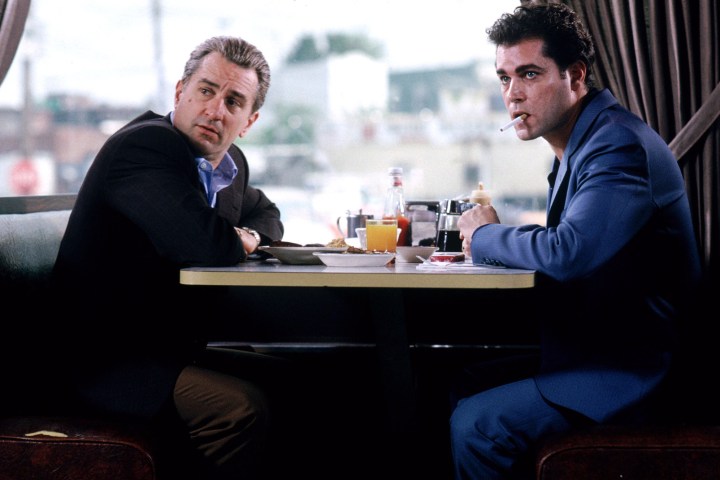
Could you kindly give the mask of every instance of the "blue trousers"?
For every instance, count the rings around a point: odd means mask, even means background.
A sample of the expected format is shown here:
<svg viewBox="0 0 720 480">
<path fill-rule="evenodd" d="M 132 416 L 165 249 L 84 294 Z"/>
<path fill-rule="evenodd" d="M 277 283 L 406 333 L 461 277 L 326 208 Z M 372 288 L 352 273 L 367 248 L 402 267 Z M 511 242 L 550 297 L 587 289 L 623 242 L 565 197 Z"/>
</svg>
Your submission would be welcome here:
<svg viewBox="0 0 720 480">
<path fill-rule="evenodd" d="M 529 378 L 493 388 L 460 400 L 451 415 L 450 424 L 451 446 L 456 480 L 534 479 L 532 451 L 538 440 L 550 434 L 567 431 L 577 425 L 576 420 L 560 409 L 549 404 L 542 398 L 533 379 Z"/>
</svg>

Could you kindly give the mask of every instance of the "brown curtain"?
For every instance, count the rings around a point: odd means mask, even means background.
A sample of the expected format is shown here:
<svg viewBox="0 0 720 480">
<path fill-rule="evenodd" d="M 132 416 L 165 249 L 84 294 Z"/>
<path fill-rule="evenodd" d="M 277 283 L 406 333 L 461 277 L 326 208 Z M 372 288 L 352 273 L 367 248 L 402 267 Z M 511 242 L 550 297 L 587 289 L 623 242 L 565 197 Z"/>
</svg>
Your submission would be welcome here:
<svg viewBox="0 0 720 480">
<path fill-rule="evenodd" d="M 0 0 L 0 83 L 1 85 L 11 65 L 23 32 L 30 6 L 30 0 Z"/>
<path fill-rule="evenodd" d="M 711 286 L 720 284 L 718 265 L 720 253 L 720 212 L 718 204 L 720 185 L 720 2 L 713 0 L 520 0 L 522 4 L 563 2 L 578 12 L 593 37 L 597 48 L 595 79 L 598 86 L 609 88 L 624 105 L 642 118 L 666 140 L 677 157 L 683 172 L 693 214 L 696 233 L 706 274 Z"/>
</svg>

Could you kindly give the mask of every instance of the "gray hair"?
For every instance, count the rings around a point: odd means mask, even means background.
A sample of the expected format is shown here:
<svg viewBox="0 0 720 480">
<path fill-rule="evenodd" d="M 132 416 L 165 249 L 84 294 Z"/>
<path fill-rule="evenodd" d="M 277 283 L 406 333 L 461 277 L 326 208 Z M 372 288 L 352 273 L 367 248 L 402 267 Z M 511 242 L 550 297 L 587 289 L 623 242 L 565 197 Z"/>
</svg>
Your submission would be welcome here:
<svg viewBox="0 0 720 480">
<path fill-rule="evenodd" d="M 225 59 L 243 68 L 250 68 L 255 70 L 258 80 L 258 86 L 253 106 L 253 112 L 258 111 L 264 103 L 266 95 L 270 85 L 270 68 L 261 51 L 251 44 L 239 37 L 217 36 L 206 40 L 194 49 L 186 63 L 181 81 L 184 85 L 198 69 L 204 57 L 209 54 L 215 52 L 222 54 Z"/>
</svg>

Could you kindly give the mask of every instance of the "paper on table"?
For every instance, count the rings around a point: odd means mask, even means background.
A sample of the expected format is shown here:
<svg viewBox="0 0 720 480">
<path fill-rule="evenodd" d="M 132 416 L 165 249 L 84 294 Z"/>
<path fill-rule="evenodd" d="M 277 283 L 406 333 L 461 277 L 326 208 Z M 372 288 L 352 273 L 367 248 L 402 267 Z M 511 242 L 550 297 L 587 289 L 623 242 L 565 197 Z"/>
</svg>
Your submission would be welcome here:
<svg viewBox="0 0 720 480">
<path fill-rule="evenodd" d="M 493 269 L 503 269 L 507 267 L 484 264 L 474 264 L 470 261 L 463 262 L 428 262 L 422 263 L 416 266 L 416 269 L 427 271 L 435 270 L 452 271 L 459 270 L 468 271 L 486 269 L 488 268 Z"/>
</svg>

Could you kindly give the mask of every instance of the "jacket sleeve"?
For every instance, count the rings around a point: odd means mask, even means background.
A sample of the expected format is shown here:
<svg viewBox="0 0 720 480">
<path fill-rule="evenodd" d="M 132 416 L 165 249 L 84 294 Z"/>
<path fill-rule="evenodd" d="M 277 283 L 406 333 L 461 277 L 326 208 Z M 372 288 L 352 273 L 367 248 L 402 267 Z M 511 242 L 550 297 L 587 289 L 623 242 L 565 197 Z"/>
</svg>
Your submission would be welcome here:
<svg viewBox="0 0 720 480">
<path fill-rule="evenodd" d="M 570 280 L 584 277 L 606 263 L 630 242 L 655 211 L 649 178 L 647 153 L 635 132 L 614 124 L 612 133 L 598 131 L 571 160 L 570 180 L 562 214 L 557 227 L 547 228 L 536 225 L 524 226 L 510 226 L 498 224 L 485 225 L 474 232 L 472 242 L 472 256 L 474 260 L 486 258 L 514 267 L 537 270 L 557 280 Z"/>
<path fill-rule="evenodd" d="M 243 152 L 234 144 L 228 151 L 238 167 L 238 174 L 232 185 L 218 192 L 217 208 L 221 216 L 229 220 L 236 227 L 247 227 L 255 230 L 261 235 L 263 244 L 282 239 L 284 232 L 284 227 L 281 220 L 281 213 L 276 204 L 269 199 L 262 190 L 252 186 L 249 181 L 250 173 L 247 160 Z"/>
</svg>

